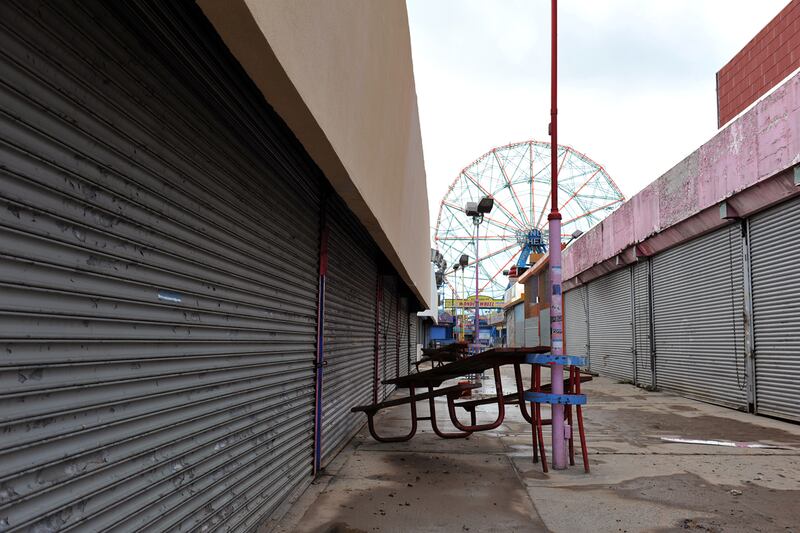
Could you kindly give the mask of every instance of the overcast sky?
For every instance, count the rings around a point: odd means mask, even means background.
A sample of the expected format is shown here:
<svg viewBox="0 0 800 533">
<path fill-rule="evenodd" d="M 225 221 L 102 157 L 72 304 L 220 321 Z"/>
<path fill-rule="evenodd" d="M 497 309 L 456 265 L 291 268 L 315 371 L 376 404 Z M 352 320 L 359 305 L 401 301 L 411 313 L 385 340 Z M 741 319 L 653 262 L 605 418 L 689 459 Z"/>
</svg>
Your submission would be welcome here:
<svg viewBox="0 0 800 533">
<path fill-rule="evenodd" d="M 715 73 L 787 4 L 787 0 L 561 0 L 559 7 L 559 141 L 585 153 L 605 168 L 628 198 L 661 175 L 716 133 Z M 495 146 L 531 139 L 549 141 L 549 0 L 407 0 L 427 177 L 432 226 L 435 222 L 441 198 L 461 169 Z"/>
</svg>

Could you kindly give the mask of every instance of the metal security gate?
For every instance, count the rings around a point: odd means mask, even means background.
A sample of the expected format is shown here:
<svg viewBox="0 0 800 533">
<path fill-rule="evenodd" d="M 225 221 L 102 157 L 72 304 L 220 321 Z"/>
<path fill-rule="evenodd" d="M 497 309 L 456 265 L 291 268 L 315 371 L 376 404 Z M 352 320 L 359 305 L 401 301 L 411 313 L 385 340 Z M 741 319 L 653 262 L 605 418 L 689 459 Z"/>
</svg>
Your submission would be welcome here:
<svg viewBox="0 0 800 533">
<path fill-rule="evenodd" d="M 81 2 L 27 3 L 0 2 L 0 296 L 2 359 L 0 363 L 0 477 L 2 530 L 156 531 L 223 528 L 233 531 L 252 531 L 292 490 L 311 481 L 313 385 L 319 233 L 319 173 L 289 130 L 265 102 L 193 3 Z"/>
<path fill-rule="evenodd" d="M 398 279 L 393 275 L 383 275 L 383 288 L 380 343 L 380 368 L 379 372 L 381 382 L 398 377 L 399 348 L 398 323 Z M 393 385 L 382 384 L 380 388 L 382 392 L 382 399 L 386 398 L 394 389 Z"/>
<path fill-rule="evenodd" d="M 506 346 L 513 347 L 517 346 L 516 341 L 516 328 L 515 313 L 513 308 L 504 311 L 506 328 Z"/>
<path fill-rule="evenodd" d="M 519 347 L 524 347 L 526 342 L 525 335 L 524 303 L 516 305 L 513 309 L 514 331 L 514 346 Z"/>
<path fill-rule="evenodd" d="M 374 351 L 377 269 L 376 252 L 367 233 L 341 199 L 333 197 L 327 210 L 328 230 L 328 268 L 326 286 L 324 326 L 323 406 L 322 415 L 322 465 L 326 465 L 364 423 L 363 414 L 349 412 L 353 406 L 371 403 L 374 371 Z"/>
<path fill-rule="evenodd" d="M 758 413 L 796 420 L 800 420 L 800 270 L 797 263 L 800 250 L 800 199 L 793 199 L 754 217 L 750 221 L 750 238 L 755 360 L 756 408 Z"/>
<path fill-rule="evenodd" d="M 591 368 L 600 374 L 614 377 L 618 379 L 633 381 L 633 335 L 632 312 L 632 290 L 631 269 L 626 267 L 590 282 L 587 287 L 587 294 L 589 313 L 589 328 Z"/>
<path fill-rule="evenodd" d="M 589 329 L 588 302 L 586 296 L 587 287 L 583 285 L 565 293 L 564 298 L 564 317 L 566 352 L 569 355 L 582 356 L 588 356 L 589 340 L 588 333 Z"/>
<path fill-rule="evenodd" d="M 538 317 L 532 317 L 524 319 L 524 329 L 525 331 L 524 336 L 525 338 L 524 345 L 529 347 L 541 345 L 539 331 L 539 321 Z M 524 308 L 524 305 L 520 306 Z"/>
<path fill-rule="evenodd" d="M 409 374 L 410 353 L 411 353 L 410 347 L 409 328 L 409 301 L 408 297 L 401 297 L 399 300 L 398 328 L 400 333 L 399 340 L 399 348 L 400 352 L 399 361 L 399 373 L 401 376 Z"/>
<path fill-rule="evenodd" d="M 656 373 L 658 387 L 700 399 L 736 408 L 747 408 L 743 319 L 743 278 L 741 225 L 733 224 L 652 257 L 652 294 L 655 345 L 656 349 Z"/>
<path fill-rule="evenodd" d="M 415 312 L 411 312 L 409 316 L 409 326 L 410 330 L 409 334 L 410 352 L 410 363 L 409 368 L 413 368 L 413 364 L 417 361 L 420 341 L 419 336 L 419 318 Z"/>
<path fill-rule="evenodd" d="M 655 382 L 653 371 L 653 362 L 654 356 L 652 342 L 650 284 L 650 261 L 645 257 L 632 266 L 633 286 L 634 350 L 635 360 L 634 373 L 634 381 L 636 385 L 647 387 L 654 386 Z"/>
</svg>

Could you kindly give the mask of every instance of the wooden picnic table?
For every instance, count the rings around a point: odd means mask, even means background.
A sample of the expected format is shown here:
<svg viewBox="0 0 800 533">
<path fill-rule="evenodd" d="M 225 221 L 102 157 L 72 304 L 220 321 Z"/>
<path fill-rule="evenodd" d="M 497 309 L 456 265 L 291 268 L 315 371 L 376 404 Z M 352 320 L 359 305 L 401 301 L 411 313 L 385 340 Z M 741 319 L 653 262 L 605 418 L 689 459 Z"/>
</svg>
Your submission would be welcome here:
<svg viewBox="0 0 800 533">
<path fill-rule="evenodd" d="M 519 365 L 525 362 L 525 358 L 532 354 L 543 354 L 551 351 L 549 346 L 527 347 L 512 348 L 494 348 L 445 365 L 421 372 L 383 381 L 383 383 L 395 385 L 399 388 L 409 388 L 409 397 L 401 399 L 403 403 L 415 403 L 415 388 L 427 388 L 426 397 L 430 399 L 431 421 L 435 420 L 435 405 L 432 399 L 437 396 L 447 396 L 448 410 L 453 425 L 462 433 L 448 434 L 447 438 L 465 437 L 473 432 L 494 429 L 502 423 L 505 416 L 504 399 L 500 369 L 504 365 L 515 364 L 515 372 L 519 375 Z M 471 424 L 463 424 L 457 418 L 454 401 L 461 396 L 462 390 L 434 389 L 446 381 L 471 374 L 483 373 L 487 369 L 493 369 L 497 394 L 492 403 L 498 403 L 498 415 L 495 421 L 482 424 L 477 423 L 475 410 L 470 411 Z M 415 407 L 411 409 L 412 423 L 412 431 L 404 437 L 381 437 L 376 434 L 372 420 L 372 415 L 379 410 L 390 406 L 387 401 L 373 406 L 362 406 L 353 410 L 366 411 L 370 419 L 370 432 L 375 440 L 384 441 L 388 439 L 407 440 L 415 434 L 417 417 Z M 517 381 L 518 395 L 522 395 L 525 391 L 519 378 Z"/>
<path fill-rule="evenodd" d="M 587 376 L 581 376 L 577 365 L 585 364 L 582 357 L 549 355 L 550 346 L 514 348 L 495 348 L 428 370 L 382 381 L 409 390 L 409 396 L 386 401 L 368 406 L 355 407 L 352 411 L 362 411 L 368 415 L 370 432 L 377 441 L 388 442 L 406 441 L 413 437 L 416 431 L 418 419 L 430 420 L 436 434 L 444 438 L 464 438 L 475 432 L 497 428 L 504 420 L 506 403 L 518 405 L 525 420 L 533 425 L 534 462 L 538 462 L 537 443 L 541 453 L 543 468 L 547 471 L 543 443 L 542 426 L 551 422 L 542 418 L 539 403 L 561 403 L 580 396 L 580 383 L 592 379 Z M 412 428 L 409 434 L 396 437 L 380 437 L 375 431 L 373 417 L 382 408 L 411 403 Z M 444 382 L 473 374 L 480 374 L 489 369 L 493 369 L 496 395 L 492 397 L 474 401 L 455 403 L 465 390 L 470 390 L 479 386 L 467 383 L 441 387 Z M 569 394 L 553 395 L 548 384 L 542 385 L 540 379 L 540 368 L 550 364 L 564 364 L 569 370 L 569 378 L 564 380 L 564 385 Z M 443 433 L 436 425 L 434 397 L 446 396 L 450 422 L 461 432 Z M 495 403 L 499 406 L 497 418 L 492 422 L 477 424 L 476 406 Z M 504 395 L 500 369 L 506 365 L 514 365 L 516 392 Z M 415 404 L 418 399 L 429 399 L 430 417 L 417 417 Z M 577 410 L 585 469 L 588 473 L 588 458 L 586 454 L 582 415 L 579 404 Z M 532 364 L 531 387 L 527 389 L 522 383 L 521 364 Z M 463 424 L 458 418 L 455 407 L 461 407 L 468 411 L 471 420 L 469 424 Z M 569 442 L 570 463 L 574 464 L 572 436 Z M 572 417 L 571 406 L 569 404 L 566 411 L 571 427 Z M 428 391 L 419 396 L 415 392 L 417 388 L 424 388 Z M 536 408 L 528 411 L 527 402 Z M 540 396 L 551 396 L 555 398 L 539 399 Z"/>
<path fill-rule="evenodd" d="M 395 385 L 399 388 L 408 388 L 412 386 L 421 388 L 429 386 L 439 387 L 444 381 L 468 375 L 482 373 L 487 370 L 510 364 L 521 364 L 525 362 L 525 356 L 529 354 L 544 354 L 550 351 L 550 346 L 538 346 L 534 347 L 521 347 L 493 348 L 472 356 L 457 360 L 448 364 L 417 373 L 386 380 L 382 383 Z"/>
<path fill-rule="evenodd" d="M 468 344 L 465 342 L 457 341 L 451 343 L 436 347 L 432 348 L 422 348 L 423 355 L 428 355 L 446 353 L 465 353 L 468 349 Z"/>
<path fill-rule="evenodd" d="M 468 344 L 464 342 L 455 342 L 434 348 L 422 348 L 423 357 L 414 362 L 416 370 L 419 373 L 419 365 L 426 362 L 430 361 L 435 365 L 442 366 L 446 363 L 451 362 L 455 362 L 468 356 Z"/>
</svg>

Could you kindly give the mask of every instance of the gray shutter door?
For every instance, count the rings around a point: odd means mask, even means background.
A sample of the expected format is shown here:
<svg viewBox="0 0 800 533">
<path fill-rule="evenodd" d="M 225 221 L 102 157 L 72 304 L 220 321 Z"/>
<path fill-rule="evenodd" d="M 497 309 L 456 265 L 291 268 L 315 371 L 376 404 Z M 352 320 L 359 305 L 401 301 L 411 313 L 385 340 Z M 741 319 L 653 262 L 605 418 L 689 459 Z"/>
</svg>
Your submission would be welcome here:
<svg viewBox="0 0 800 533">
<path fill-rule="evenodd" d="M 524 347 L 526 342 L 525 335 L 524 308 L 524 304 L 519 304 L 514 307 L 515 338 L 515 347 Z"/>
<path fill-rule="evenodd" d="M 589 310 L 589 336 L 591 340 L 590 351 L 592 370 L 602 375 L 609 376 L 619 379 L 633 381 L 633 346 L 631 269 L 626 267 L 590 282 L 587 287 Z"/>
<path fill-rule="evenodd" d="M 747 406 L 744 356 L 742 243 L 740 225 L 732 225 L 666 251 L 653 257 L 653 313 L 656 353 L 656 375 L 658 387 L 696 398 L 736 408 Z"/>
<path fill-rule="evenodd" d="M 753 305 L 753 321 L 755 350 L 756 407 L 758 413 L 796 420 L 800 420 L 800 268 L 797 261 L 800 256 L 800 199 L 793 199 L 754 217 L 750 221 L 751 268 Z"/>
<path fill-rule="evenodd" d="M 376 252 L 367 233 L 341 199 L 335 197 L 330 200 L 327 219 L 329 231 L 328 252 L 328 272 L 326 284 L 324 335 L 323 403 L 322 464 L 327 464 L 365 422 L 362 414 L 349 412 L 353 406 L 371 403 L 374 373 L 374 352 L 377 270 Z"/>
<path fill-rule="evenodd" d="M 398 316 L 400 335 L 400 347 L 399 372 L 401 376 L 407 375 L 409 371 L 410 348 L 409 343 L 409 304 L 408 297 L 400 297 L 400 312 Z"/>
<path fill-rule="evenodd" d="M 545 346 L 550 346 L 550 308 L 546 307 L 540 311 L 539 326 L 539 344 Z"/>
<path fill-rule="evenodd" d="M 2 367 L 0 371 L 0 477 L 2 530 L 152 531 L 202 529 L 252 530 L 294 490 L 311 482 L 319 211 L 318 171 L 285 125 L 264 102 L 193 3 L 140 4 L 88 2 L 0 3 L 0 240 Z"/>
<path fill-rule="evenodd" d="M 382 381 L 398 377 L 398 309 L 397 278 L 392 275 L 383 275 L 383 306 L 381 320 L 381 368 L 380 373 Z M 388 397 L 394 389 L 393 385 L 383 384 L 383 398 Z"/>
<path fill-rule="evenodd" d="M 536 346 L 540 345 L 539 334 L 539 321 L 538 317 L 531 317 L 524 320 L 525 328 L 525 346 L 530 347 Z"/>
<path fill-rule="evenodd" d="M 417 360 L 418 354 L 418 345 L 420 341 L 418 332 L 419 330 L 419 319 L 415 311 L 409 314 L 409 323 L 410 361 L 409 371 L 413 367 L 413 363 Z"/>
<path fill-rule="evenodd" d="M 648 387 L 654 385 L 653 374 L 651 342 L 651 321 L 649 260 L 644 258 L 632 266 L 633 272 L 633 291 L 634 341 L 635 359 L 634 380 L 637 385 Z"/>
<path fill-rule="evenodd" d="M 506 342 L 507 346 L 512 347 L 516 346 L 516 332 L 515 313 L 513 308 L 504 311 L 506 323 Z"/>
<path fill-rule="evenodd" d="M 584 285 L 568 291 L 564 295 L 564 318 L 565 332 L 566 354 L 576 356 L 588 356 L 588 329 L 589 325 L 588 320 L 588 302 L 586 298 L 586 293 L 587 287 Z"/>
</svg>

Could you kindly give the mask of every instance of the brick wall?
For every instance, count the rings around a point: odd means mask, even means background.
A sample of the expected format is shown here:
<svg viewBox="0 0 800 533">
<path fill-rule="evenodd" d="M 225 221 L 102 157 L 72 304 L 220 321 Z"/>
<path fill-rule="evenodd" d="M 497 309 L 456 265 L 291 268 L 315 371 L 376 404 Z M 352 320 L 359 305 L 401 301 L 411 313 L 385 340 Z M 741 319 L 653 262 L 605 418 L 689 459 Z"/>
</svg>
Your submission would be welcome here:
<svg viewBox="0 0 800 533">
<path fill-rule="evenodd" d="M 800 67 L 800 0 L 791 0 L 787 6 L 773 19 L 732 59 L 717 74 L 717 90 L 718 126 L 721 127 L 795 70 Z"/>
</svg>

